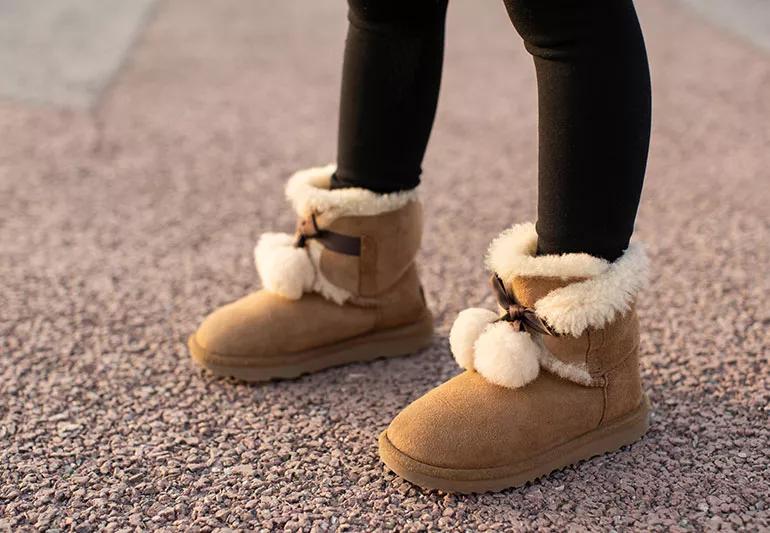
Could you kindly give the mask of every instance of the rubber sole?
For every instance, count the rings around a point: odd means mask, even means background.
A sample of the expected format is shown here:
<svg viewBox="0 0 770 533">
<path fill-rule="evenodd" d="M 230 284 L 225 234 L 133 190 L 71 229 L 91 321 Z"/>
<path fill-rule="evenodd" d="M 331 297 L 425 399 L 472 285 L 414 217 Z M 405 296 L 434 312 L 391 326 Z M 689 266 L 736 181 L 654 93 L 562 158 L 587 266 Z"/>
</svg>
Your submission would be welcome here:
<svg viewBox="0 0 770 533">
<path fill-rule="evenodd" d="M 478 493 L 498 491 L 519 486 L 535 480 L 552 472 L 590 458 L 613 451 L 637 441 L 645 434 L 649 427 L 649 403 L 646 396 L 640 406 L 634 411 L 620 419 L 591 431 L 549 450 L 522 463 L 486 469 L 455 469 L 439 467 L 417 461 L 397 449 L 389 440 L 385 431 L 379 436 L 379 454 L 385 465 L 402 478 L 425 489 L 434 489 L 454 493 Z"/>
<path fill-rule="evenodd" d="M 247 357 L 231 357 L 207 351 L 198 344 L 194 334 L 189 337 L 188 346 L 193 362 L 218 376 L 235 378 L 246 382 L 259 382 L 277 379 L 290 379 L 321 370 L 347 364 L 408 355 L 428 346 L 432 343 L 433 333 L 433 317 L 429 313 L 417 322 L 404 326 L 383 330 L 353 338 L 334 344 L 302 352 L 277 356 L 276 360 L 280 359 L 280 364 L 267 364 L 264 358 L 250 362 Z"/>
</svg>

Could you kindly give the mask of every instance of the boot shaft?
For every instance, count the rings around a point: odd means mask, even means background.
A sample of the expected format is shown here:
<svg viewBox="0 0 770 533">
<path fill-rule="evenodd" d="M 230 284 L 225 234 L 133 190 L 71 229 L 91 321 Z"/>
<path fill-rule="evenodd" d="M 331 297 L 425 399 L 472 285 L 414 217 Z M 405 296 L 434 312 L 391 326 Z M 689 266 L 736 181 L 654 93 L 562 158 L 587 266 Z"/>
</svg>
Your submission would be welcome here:
<svg viewBox="0 0 770 533">
<path fill-rule="evenodd" d="M 395 210 L 369 216 L 348 216 L 330 219 L 323 213 L 316 215 L 318 228 L 358 239 L 360 243 L 359 255 L 344 254 L 326 247 L 320 252 L 319 267 L 324 277 L 335 285 L 351 293 L 354 299 L 367 299 L 376 298 L 395 286 L 413 266 L 421 242 L 422 232 L 422 206 L 417 199 Z"/>
<path fill-rule="evenodd" d="M 588 327 L 581 335 L 575 336 L 570 335 L 542 336 L 543 349 L 558 362 L 552 366 L 553 372 L 579 383 L 604 388 L 604 407 L 600 423 L 612 420 L 629 412 L 641 403 L 643 392 L 639 368 L 639 344 L 640 336 L 639 323 L 634 303 L 630 309 L 602 327 Z M 515 278 L 511 284 L 512 291 L 523 305 L 534 308 L 539 300 L 555 290 L 585 280 L 576 278 L 566 280 L 534 277 L 530 278 Z"/>
<path fill-rule="evenodd" d="M 556 357 L 564 363 L 578 366 L 586 370 L 592 378 L 599 378 L 617 366 L 627 357 L 638 351 L 639 339 L 639 325 L 634 302 L 626 312 L 618 315 L 610 322 L 602 327 L 589 326 L 578 336 L 569 335 L 543 336 L 542 340 L 545 347 Z M 532 308 L 537 307 L 537 302 L 555 290 L 586 280 L 582 278 L 516 277 L 511 282 L 511 291 L 524 306 Z"/>
</svg>

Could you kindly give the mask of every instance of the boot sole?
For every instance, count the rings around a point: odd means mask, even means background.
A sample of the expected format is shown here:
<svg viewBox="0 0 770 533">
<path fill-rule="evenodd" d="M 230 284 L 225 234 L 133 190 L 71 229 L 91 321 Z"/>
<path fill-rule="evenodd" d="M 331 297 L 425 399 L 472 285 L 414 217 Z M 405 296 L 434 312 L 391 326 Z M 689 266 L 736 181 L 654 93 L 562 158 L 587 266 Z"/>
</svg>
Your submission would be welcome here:
<svg viewBox="0 0 770 533">
<path fill-rule="evenodd" d="M 207 351 L 198 344 L 194 334 L 188 338 L 188 347 L 194 363 L 220 377 L 230 377 L 249 382 L 261 382 L 276 379 L 290 379 L 329 368 L 348 364 L 372 361 L 377 359 L 403 356 L 411 354 L 430 345 L 433 339 L 433 317 L 429 312 L 418 321 L 405 326 L 383 330 L 345 340 L 338 343 L 306 351 L 276 356 L 281 358 L 281 364 L 270 364 L 261 358 L 260 364 L 251 364 L 246 357 L 235 358 Z"/>
<path fill-rule="evenodd" d="M 590 458 L 613 451 L 637 441 L 645 434 L 649 427 L 649 402 L 645 396 L 639 407 L 634 411 L 620 419 L 591 431 L 523 462 L 515 464 L 483 469 L 456 469 L 439 467 L 417 461 L 397 449 L 388 439 L 386 430 L 379 436 L 379 454 L 385 465 L 402 478 L 425 489 L 435 489 L 452 493 L 478 493 L 498 491 L 519 486 L 535 480 L 552 472 Z"/>
</svg>

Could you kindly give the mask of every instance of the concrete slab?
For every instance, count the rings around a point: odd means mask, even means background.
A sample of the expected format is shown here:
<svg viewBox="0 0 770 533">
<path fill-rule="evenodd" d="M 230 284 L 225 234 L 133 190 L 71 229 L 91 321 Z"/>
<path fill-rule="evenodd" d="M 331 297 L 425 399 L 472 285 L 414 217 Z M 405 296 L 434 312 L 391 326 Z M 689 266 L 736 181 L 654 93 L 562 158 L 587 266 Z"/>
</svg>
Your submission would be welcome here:
<svg viewBox="0 0 770 533">
<path fill-rule="evenodd" d="M 155 0 L 74 0 L 0 0 L 0 96 L 81 108 L 90 106 L 98 96 L 120 65 L 127 51 L 143 24 Z"/>
<path fill-rule="evenodd" d="M 770 150 L 770 56 L 721 31 L 672 0 L 638 0 L 653 73 L 654 133 L 636 236 L 647 243 L 653 266 L 650 288 L 639 297 L 643 381 L 654 407 L 651 432 L 634 445 L 503 493 L 464 497 L 419 490 L 384 469 L 377 455 L 376 437 L 402 407 L 458 371 L 445 340 L 457 312 L 468 306 L 494 306 L 482 258 L 490 240 L 507 226 L 536 216 L 537 106 L 533 67 L 500 2 L 450 1 L 445 68 L 437 120 L 424 167 L 425 232 L 418 266 L 438 330 L 433 346 L 415 356 L 335 369 L 292 381 L 249 386 L 192 370 L 185 341 L 208 311 L 259 287 L 251 250 L 262 231 L 292 231 L 295 216 L 284 200 L 284 180 L 293 170 L 334 159 L 341 59 L 346 25 L 344 0 L 163 0 L 105 96 L 90 114 L 0 100 L 0 532 L 33 530 L 306 531 L 770 531 L 770 426 L 768 350 L 770 227 L 768 223 Z"/>
<path fill-rule="evenodd" d="M 766 0 L 680 0 L 686 5 L 720 26 L 750 41 L 764 50 L 770 51 L 770 3 Z"/>
</svg>

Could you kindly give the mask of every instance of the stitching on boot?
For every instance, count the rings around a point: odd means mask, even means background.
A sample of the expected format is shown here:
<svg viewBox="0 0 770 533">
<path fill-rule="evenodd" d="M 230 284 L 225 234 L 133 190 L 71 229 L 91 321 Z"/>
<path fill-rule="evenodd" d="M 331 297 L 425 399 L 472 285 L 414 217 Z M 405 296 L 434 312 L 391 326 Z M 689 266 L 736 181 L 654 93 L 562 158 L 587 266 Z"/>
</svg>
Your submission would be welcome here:
<svg viewBox="0 0 770 533">
<path fill-rule="evenodd" d="M 605 421 L 608 410 L 608 385 L 609 381 L 605 376 L 604 383 L 602 388 L 603 392 L 603 398 L 602 413 L 598 424 L 596 425 L 598 426 L 602 425 Z"/>
<path fill-rule="evenodd" d="M 366 297 L 374 297 L 378 291 L 377 283 L 375 277 L 378 254 L 377 241 L 369 235 L 362 235 L 361 240 L 362 246 L 361 255 L 359 259 L 359 294 Z"/>
<path fill-rule="evenodd" d="M 588 329 L 589 337 L 592 333 L 594 334 L 593 339 L 599 341 L 598 344 L 594 344 L 590 349 L 586 356 L 586 362 L 588 370 L 593 377 L 600 377 L 604 375 L 604 373 L 601 368 L 602 359 L 601 354 L 605 347 L 606 343 L 606 327 L 601 329 L 591 328 Z M 597 333 L 600 337 L 597 339 Z"/>
<path fill-rule="evenodd" d="M 392 286 L 378 293 L 378 297 L 369 299 L 373 304 L 369 306 L 377 308 L 377 321 L 374 325 L 376 330 L 384 320 L 385 316 L 384 310 L 385 306 L 389 305 L 398 300 L 394 299 L 392 294 L 387 297 L 383 298 L 382 295 L 392 290 L 401 283 L 410 274 L 410 270 L 415 266 L 413 261 L 398 279 L 394 282 Z M 427 309 L 427 304 L 421 284 L 418 283 L 419 293 L 420 311 L 413 320 L 405 320 L 402 324 L 407 324 L 422 317 Z M 401 307 L 402 310 L 405 314 L 407 310 L 412 310 L 411 306 L 407 308 Z"/>
<path fill-rule="evenodd" d="M 621 366 L 631 357 L 638 351 L 641 343 L 637 342 L 632 349 L 631 349 L 621 358 L 612 366 L 607 368 L 605 372 L 602 375 L 606 377 L 609 373 L 616 370 Z"/>
<path fill-rule="evenodd" d="M 594 342 L 593 338 L 591 334 L 591 330 L 586 331 L 587 340 L 587 344 L 586 351 L 584 355 L 584 361 L 587 369 L 590 369 L 590 356 L 593 346 L 593 342 Z"/>
</svg>

